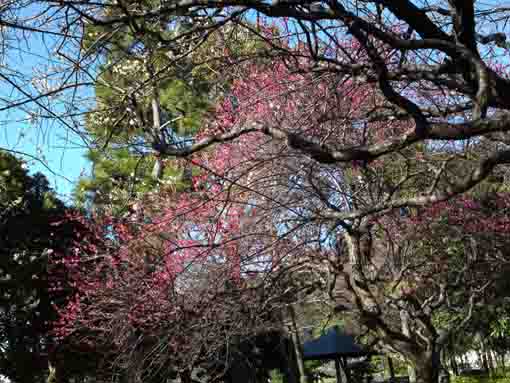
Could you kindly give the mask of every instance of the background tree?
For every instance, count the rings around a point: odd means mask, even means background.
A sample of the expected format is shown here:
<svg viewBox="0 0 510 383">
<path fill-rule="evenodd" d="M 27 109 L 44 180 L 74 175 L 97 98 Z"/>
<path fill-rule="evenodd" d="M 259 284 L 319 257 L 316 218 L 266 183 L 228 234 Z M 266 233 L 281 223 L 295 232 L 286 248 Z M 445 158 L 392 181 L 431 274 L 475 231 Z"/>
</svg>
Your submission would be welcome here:
<svg viewBox="0 0 510 383">
<path fill-rule="evenodd" d="M 29 382 L 42 381 L 46 373 L 51 340 L 48 336 L 49 322 L 56 318 L 51 304 L 48 277 L 48 263 L 49 249 L 62 246 L 67 242 L 70 233 L 56 232 L 52 225 L 56 220 L 63 219 L 66 209 L 63 203 L 57 199 L 51 190 L 45 177 L 39 173 L 29 176 L 24 162 L 3 150 L 0 154 L 0 184 L 1 192 L 0 245 L 1 251 L 0 276 L 0 337 L 2 346 L 0 354 L 0 373 L 14 382 Z"/>
<path fill-rule="evenodd" d="M 128 27 L 114 30 L 108 26 L 89 25 L 85 30 L 84 49 L 96 52 L 101 63 L 96 80 L 95 90 L 97 110 L 86 118 L 86 129 L 94 140 L 94 147 L 89 150 L 88 158 L 94 164 L 91 178 L 83 178 L 77 186 L 76 195 L 78 203 L 93 202 L 95 208 L 113 209 L 118 213 L 124 213 L 137 196 L 159 187 L 161 183 L 170 183 L 176 188 L 184 187 L 190 182 L 182 174 L 184 169 L 169 165 L 169 161 L 160 161 L 151 148 L 158 145 L 161 140 L 185 144 L 186 136 L 195 132 L 209 104 L 207 83 L 194 69 L 189 60 L 178 61 L 173 57 L 183 54 L 175 44 L 161 44 L 155 33 L 146 33 L 141 39 Z M 153 30 L 168 26 L 165 36 L 170 39 L 176 30 L 189 28 L 185 22 L 170 16 L 153 20 Z M 132 2 L 132 5 L 144 9 L 156 6 L 155 2 Z M 114 7 L 107 11 L 112 17 L 119 13 Z M 150 82 L 151 86 L 145 90 L 145 85 Z M 130 7 L 129 1 L 125 6 Z"/>
<path fill-rule="evenodd" d="M 217 97 L 228 89 L 231 76 L 221 69 L 225 64 L 220 61 L 226 52 L 235 57 L 242 58 L 256 52 L 261 39 L 246 39 L 247 35 L 238 27 L 215 32 L 208 43 L 192 43 L 191 48 L 173 41 L 181 33 L 192 32 L 190 21 L 170 15 L 150 21 L 154 24 L 142 37 L 128 27 L 113 29 L 107 25 L 89 25 L 85 30 L 84 49 L 96 51 L 101 61 L 95 84 L 96 110 L 86 118 L 87 135 L 93 137 L 94 143 L 87 156 L 93 165 L 92 177 L 82 179 L 76 189 L 76 198 L 79 204 L 93 201 L 97 209 L 101 204 L 125 213 L 128 206 L 144 193 L 157 190 L 162 184 L 180 191 L 190 186 L 191 165 L 161 158 L 158 147 L 168 144 L 178 147 L 187 147 L 191 142 L 191 138 L 205 122 L 205 117 L 211 110 Z M 132 5 L 141 9 L 149 9 L 157 5 L 153 2 L 137 2 Z M 120 12 L 113 7 L 107 11 L 112 17 Z M 165 28 L 164 40 L 158 34 L 159 28 Z M 128 7 L 131 3 L 127 2 L 122 5 Z"/>
</svg>

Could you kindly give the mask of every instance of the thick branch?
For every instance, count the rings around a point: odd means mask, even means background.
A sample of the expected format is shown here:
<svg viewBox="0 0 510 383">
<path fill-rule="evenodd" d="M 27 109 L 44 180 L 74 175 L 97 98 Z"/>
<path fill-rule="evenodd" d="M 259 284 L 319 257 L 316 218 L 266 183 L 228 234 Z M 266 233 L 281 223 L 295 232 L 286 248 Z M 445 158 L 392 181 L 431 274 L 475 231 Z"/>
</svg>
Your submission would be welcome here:
<svg viewBox="0 0 510 383">
<path fill-rule="evenodd" d="M 387 8 L 401 20 L 405 21 L 408 24 L 423 38 L 444 39 L 442 40 L 450 41 L 450 37 L 434 24 L 427 15 L 425 10 L 418 8 L 413 2 L 406 0 L 383 0 L 382 2 L 385 6 Z"/>
<path fill-rule="evenodd" d="M 477 50 L 475 34 L 475 18 L 474 1 L 470 0 L 449 0 L 452 10 L 452 15 L 456 39 L 459 43 L 465 46 L 478 56 L 479 55 Z"/>
<path fill-rule="evenodd" d="M 502 164 L 510 164 L 510 150 L 490 153 L 490 155 L 478 163 L 469 176 L 458 182 L 454 183 L 445 190 L 431 195 L 419 195 L 409 198 L 403 198 L 374 205 L 368 208 L 345 213 L 331 212 L 324 213 L 322 216 L 326 218 L 345 220 L 351 220 L 400 208 L 401 207 L 421 207 L 430 204 L 448 200 L 458 195 L 468 191 L 488 177 L 496 166 Z"/>
<path fill-rule="evenodd" d="M 480 120 L 458 124 L 439 123 L 430 125 L 424 136 L 419 137 L 413 129 L 399 137 L 376 144 L 338 149 L 325 144 L 321 144 L 311 140 L 298 133 L 288 132 L 282 129 L 257 123 L 253 123 L 245 128 L 205 138 L 186 148 L 176 148 L 170 145 L 157 145 L 154 149 L 163 155 L 185 157 L 215 144 L 230 142 L 245 134 L 259 132 L 278 140 L 285 140 L 290 148 L 300 151 L 306 155 L 323 164 L 327 164 L 360 160 L 372 160 L 394 151 L 404 148 L 423 140 L 463 140 L 493 133 L 510 131 L 510 114 L 504 114 L 499 117 L 488 120 Z"/>
</svg>

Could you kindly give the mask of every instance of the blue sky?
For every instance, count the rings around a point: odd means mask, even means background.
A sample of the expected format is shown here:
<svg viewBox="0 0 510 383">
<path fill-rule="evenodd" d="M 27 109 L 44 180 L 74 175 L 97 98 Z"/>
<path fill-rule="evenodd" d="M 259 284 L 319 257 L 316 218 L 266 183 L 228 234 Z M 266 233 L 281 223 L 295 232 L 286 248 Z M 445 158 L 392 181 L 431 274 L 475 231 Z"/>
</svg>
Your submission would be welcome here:
<svg viewBox="0 0 510 383">
<path fill-rule="evenodd" d="M 44 173 L 55 191 L 67 202 L 70 198 L 74 184 L 81 174 L 89 174 L 90 165 L 84 157 L 86 150 L 80 143 L 79 138 L 72 135 L 63 127 L 59 125 L 44 128 L 32 127 L 27 123 L 18 121 L 21 113 L 15 113 L 10 116 L 10 122 L 2 126 L 0 133 L 0 147 L 26 153 L 33 157 L 21 156 L 26 159 L 31 173 L 40 172 Z M 0 116 L 1 121 L 6 120 L 3 112 Z M 40 161 L 45 162 L 47 166 L 43 165 Z"/>
<path fill-rule="evenodd" d="M 45 174 L 56 192 L 64 201 L 69 202 L 75 182 L 80 176 L 90 173 L 90 164 L 84 156 L 86 149 L 83 140 L 60 122 L 50 119 L 31 120 L 29 112 L 35 105 L 29 105 L 18 108 L 0 111 L 0 148 L 29 154 L 25 157 L 31 173 L 40 172 Z M 62 64 L 52 52 L 54 41 L 43 40 L 38 36 L 32 35 L 22 44 L 18 45 L 22 51 L 14 51 L 5 58 L 5 66 L 0 66 L 0 73 L 7 76 L 15 74 L 10 68 L 29 77 L 36 71 L 43 71 L 52 65 Z M 24 97 L 20 92 L 15 92 L 4 82 L 0 81 L 0 99 L 14 101 Z M 23 84 L 23 90 L 33 94 L 35 89 L 31 84 L 23 82 L 22 77 L 17 77 L 17 84 Z M 58 111 L 61 104 L 55 99 L 52 103 L 52 109 Z M 0 104 L 0 109 L 6 104 L 4 100 Z"/>
</svg>

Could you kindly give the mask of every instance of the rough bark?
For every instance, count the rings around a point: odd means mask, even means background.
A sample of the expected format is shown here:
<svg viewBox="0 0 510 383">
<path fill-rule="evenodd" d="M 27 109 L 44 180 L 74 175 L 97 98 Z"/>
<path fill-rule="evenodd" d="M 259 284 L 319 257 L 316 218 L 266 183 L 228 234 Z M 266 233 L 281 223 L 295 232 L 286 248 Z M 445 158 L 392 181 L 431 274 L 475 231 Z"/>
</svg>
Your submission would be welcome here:
<svg viewBox="0 0 510 383">
<path fill-rule="evenodd" d="M 181 380 L 182 383 L 192 383 L 192 381 L 191 372 L 188 370 L 181 372 L 180 376 Z"/>
<path fill-rule="evenodd" d="M 403 334 L 407 336 L 411 336 L 409 328 L 409 318 L 408 313 L 404 310 L 400 310 L 400 314 L 402 329 Z M 410 383 L 415 383 L 416 381 L 416 373 L 414 365 L 408 364 L 407 370 L 408 370 L 409 379 Z"/>
<path fill-rule="evenodd" d="M 440 354 L 438 350 L 433 350 L 423 354 L 417 359 L 415 364 L 416 368 L 416 383 L 438 383 L 441 366 L 440 361 Z"/>
</svg>

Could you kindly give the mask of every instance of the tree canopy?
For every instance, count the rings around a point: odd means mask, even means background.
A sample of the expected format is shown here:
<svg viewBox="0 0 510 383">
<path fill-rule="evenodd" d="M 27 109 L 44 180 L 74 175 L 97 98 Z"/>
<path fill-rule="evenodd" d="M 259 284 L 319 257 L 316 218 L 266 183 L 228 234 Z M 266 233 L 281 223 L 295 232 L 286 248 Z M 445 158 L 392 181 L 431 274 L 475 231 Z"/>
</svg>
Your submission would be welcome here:
<svg viewBox="0 0 510 383">
<path fill-rule="evenodd" d="M 49 249 L 59 248 L 70 242 L 72 233 L 52 228 L 52 223 L 65 218 L 66 207 L 52 192 L 44 175 L 37 173 L 29 176 L 25 163 L 6 151 L 0 151 L 0 173 L 1 203 L 0 246 L 1 252 L 0 275 L 0 337 L 2 345 L 0 356 L 0 373 L 15 382 L 28 382 L 41 381 L 46 374 L 48 353 L 52 343 L 48 333 L 51 327 L 49 322 L 56 319 L 56 313 L 51 305 L 48 266 Z"/>
<path fill-rule="evenodd" d="M 4 65 L 0 67 L 0 79 L 13 94 L 0 100 L 0 111 L 23 108 L 41 124 L 55 122 L 73 131 L 89 146 L 94 176 L 78 185 L 78 200 L 89 190 L 95 204 L 109 207 L 80 217 L 87 239 L 55 252 L 55 270 L 69 274 L 73 295 L 60 304 L 53 331 L 69 350 L 83 347 L 103 357 L 105 378 L 118 379 L 117 370 L 133 371 L 126 379 L 140 379 L 163 370 L 189 382 L 197 369 L 208 369 L 211 378 L 225 379 L 230 365 L 225 351 L 267 331 L 275 331 L 294 321 L 293 306 L 315 298 L 336 313 L 347 310 L 357 315 L 364 340 L 380 350 L 399 353 L 414 366 L 417 382 L 438 382 L 443 350 L 462 346 L 453 341 L 460 331 L 472 331 L 477 320 L 490 328 L 495 345 L 506 328 L 505 317 L 482 320 L 494 302 L 507 302 L 509 208 L 508 183 L 510 108 L 506 34 L 510 9 L 481 1 L 219 0 L 134 1 L 12 0 L 0 6 Z M 28 74 L 8 61 L 16 54 L 23 55 L 21 37 L 46 38 L 59 63 Z M 291 331 L 292 343 L 299 344 L 298 333 Z M 305 370 L 298 364 L 298 376 Z"/>
</svg>

